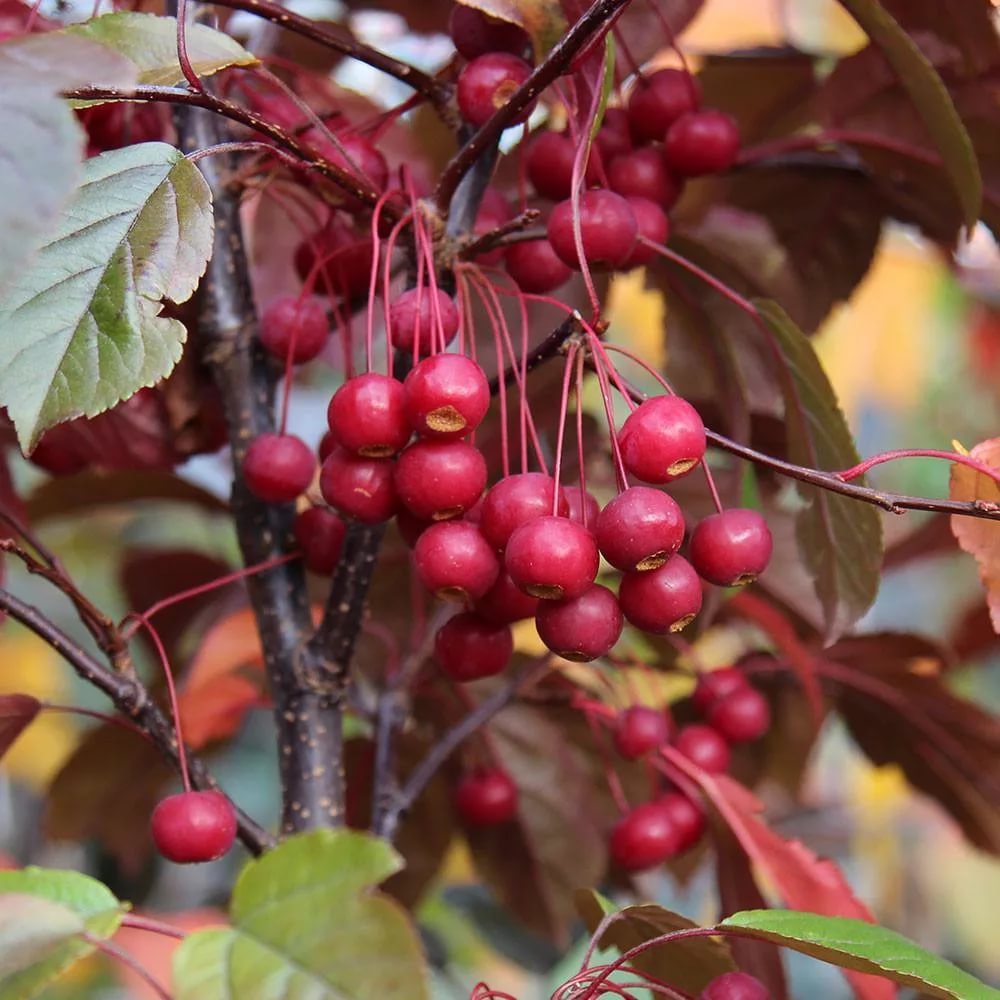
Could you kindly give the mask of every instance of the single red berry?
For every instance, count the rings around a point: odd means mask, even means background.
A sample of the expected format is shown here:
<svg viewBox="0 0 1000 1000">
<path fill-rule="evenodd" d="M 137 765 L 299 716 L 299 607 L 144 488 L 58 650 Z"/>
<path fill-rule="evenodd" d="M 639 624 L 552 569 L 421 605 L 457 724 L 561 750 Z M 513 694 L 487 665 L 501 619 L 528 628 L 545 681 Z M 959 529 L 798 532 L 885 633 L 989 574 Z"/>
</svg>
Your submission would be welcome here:
<svg viewBox="0 0 1000 1000">
<path fill-rule="evenodd" d="M 292 361 L 297 364 L 308 362 L 320 354 L 327 341 L 329 330 L 325 309 L 321 301 L 315 296 L 280 296 L 270 303 L 261 316 L 259 336 L 264 348 L 273 356 L 283 362 L 287 360 L 290 349 Z"/>
<path fill-rule="evenodd" d="M 766 569 L 772 555 L 773 540 L 765 518 L 754 509 L 732 508 L 705 518 L 696 525 L 689 542 L 689 558 L 696 571 L 706 580 L 720 586 L 740 586 L 750 583 Z"/>
<path fill-rule="evenodd" d="M 405 380 L 405 411 L 411 427 L 422 437 L 444 439 L 458 438 L 470 434 L 481 422 L 489 408 L 490 398 L 489 383 L 481 367 L 468 356 L 457 354 L 437 354 L 425 359 L 416 365 Z"/>
<path fill-rule="evenodd" d="M 762 737 L 770 729 L 771 719 L 770 708 L 766 698 L 753 687 L 747 686 L 742 689 L 734 691 L 715 701 L 708 712 L 707 719 L 710 726 L 716 730 L 730 743 L 752 742 Z"/>
<path fill-rule="evenodd" d="M 744 672 L 733 667 L 724 667 L 701 673 L 692 696 L 692 702 L 696 710 L 703 715 L 707 714 L 713 704 L 718 700 L 736 691 L 744 689 L 749 685 Z"/>
<path fill-rule="evenodd" d="M 593 530 L 602 555 L 616 568 L 625 571 L 647 571 L 660 567 L 679 549 L 684 536 L 684 519 L 678 504 L 667 494 L 649 487 L 638 486 L 628 488 L 607 504 L 600 514 Z"/>
<path fill-rule="evenodd" d="M 681 192 L 682 184 L 669 172 L 661 150 L 651 147 L 645 147 L 615 158 L 608 168 L 608 184 L 612 190 L 626 197 L 631 196 L 647 199 L 667 210 L 675 204 Z"/>
<path fill-rule="evenodd" d="M 578 146 L 568 134 L 543 131 L 532 140 L 525 153 L 525 169 L 528 179 L 540 196 L 555 201 L 561 201 L 570 197 L 572 190 L 572 174 Z M 585 172 L 584 187 L 596 183 L 600 175 L 597 157 L 592 149 Z"/>
<path fill-rule="evenodd" d="M 496 580 L 488 592 L 476 602 L 475 610 L 480 617 L 495 624 L 508 624 L 534 617 L 539 605 L 539 599 L 527 594 L 515 585 L 506 571 L 502 567 Z"/>
<path fill-rule="evenodd" d="M 580 523 L 593 532 L 601 509 L 599 503 L 590 493 L 585 491 L 579 486 L 562 487 L 568 503 L 568 515 L 571 519 Z"/>
<path fill-rule="evenodd" d="M 244 456 L 242 466 L 243 477 L 250 492 L 259 499 L 271 503 L 290 502 L 304 492 L 311 482 L 316 464 L 312 450 L 298 437 L 286 434 L 264 433 L 255 438 L 248 447 Z"/>
<path fill-rule="evenodd" d="M 618 716 L 614 737 L 615 748 L 624 759 L 637 760 L 668 742 L 670 731 L 667 715 L 662 711 L 645 706 L 631 706 Z"/>
<path fill-rule="evenodd" d="M 679 834 L 668 813 L 655 802 L 647 802 L 633 809 L 622 817 L 612 830 L 609 846 L 610 857 L 618 868 L 628 872 L 642 871 L 657 866 L 678 853 L 680 841 Z"/>
<path fill-rule="evenodd" d="M 687 796 L 678 792 L 669 792 L 656 799 L 661 807 L 668 813 L 680 837 L 679 852 L 687 850 L 697 844 L 703 835 L 706 827 L 705 815 L 701 808 Z"/>
<path fill-rule="evenodd" d="M 652 634 L 663 634 L 680 631 L 693 620 L 701 609 L 702 601 L 701 582 L 691 565 L 679 555 L 673 555 L 659 568 L 642 572 L 632 572 L 623 574 L 618 597 L 623 614 L 630 624 Z"/>
<path fill-rule="evenodd" d="M 304 239 L 295 252 L 294 261 L 298 275 L 304 281 L 314 280 L 316 294 L 351 298 L 367 294 L 372 264 L 372 240 L 370 234 L 357 232 L 334 214 L 324 227 Z"/>
<path fill-rule="evenodd" d="M 547 294 L 564 284 L 572 276 L 572 272 L 556 254 L 548 240 L 519 241 L 508 248 L 505 257 L 505 263 L 508 273 L 521 291 L 530 294 Z"/>
<path fill-rule="evenodd" d="M 731 116 L 716 110 L 689 112 L 675 121 L 667 130 L 664 142 L 664 156 L 669 167 L 673 172 L 683 177 L 715 173 L 729 168 L 736 161 L 740 148 L 740 135 L 737 123 Z"/>
<path fill-rule="evenodd" d="M 411 435 L 411 428 L 406 418 L 404 386 L 398 379 L 372 372 L 348 378 L 336 391 L 330 401 L 327 414 L 329 427 L 339 444 L 347 451 L 369 458 L 384 458 L 396 454 L 405 446 Z"/>
<path fill-rule="evenodd" d="M 552 478 L 542 473 L 532 472 L 509 475 L 498 481 L 489 491 L 484 499 L 479 527 L 487 539 L 496 549 L 503 549 L 516 528 L 529 521 L 552 513 L 554 496 L 557 486 Z M 563 491 L 559 489 L 557 513 L 563 516 L 568 514 L 569 508 Z"/>
<path fill-rule="evenodd" d="M 392 304 L 389 311 L 389 326 L 394 347 L 407 353 L 413 353 L 415 349 L 418 356 L 427 356 L 437 349 L 444 349 L 453 341 L 459 328 L 459 315 L 454 300 L 441 289 L 434 290 L 425 287 L 409 289 L 400 294 Z"/>
<path fill-rule="evenodd" d="M 705 428 L 700 416 L 690 403 L 676 395 L 664 395 L 645 400 L 626 418 L 618 437 L 623 463 L 629 472 L 647 483 L 667 483 L 691 471 L 703 458 L 706 447 Z"/>
<path fill-rule="evenodd" d="M 491 52 L 506 52 L 525 57 L 531 52 L 530 39 L 526 31 L 518 25 L 492 16 L 477 8 L 455 2 L 449 19 L 448 30 L 456 49 L 464 58 L 471 60 Z"/>
<path fill-rule="evenodd" d="M 706 725 L 692 724 L 681 728 L 674 741 L 674 745 L 678 752 L 702 769 L 710 773 L 723 773 L 728 770 L 730 762 L 730 749 L 724 738 L 714 729 Z"/>
<path fill-rule="evenodd" d="M 458 108 L 463 118 L 474 126 L 482 126 L 500 109 L 504 106 L 531 74 L 531 65 L 517 56 L 503 52 L 489 52 L 470 61 L 459 74 L 456 93 Z M 523 122 L 530 116 L 535 104 L 533 100 L 509 123 L 513 125 Z"/>
<path fill-rule="evenodd" d="M 566 517 L 556 517 L 547 515 L 525 522 L 512 533 L 507 543 L 504 560 L 507 571 L 516 585 L 530 594 L 548 600 L 565 600 L 581 594 L 592 584 L 599 568 L 599 554 L 595 540 L 587 529 Z"/>
<path fill-rule="evenodd" d="M 464 441 L 438 441 L 418 440 L 406 448 L 397 459 L 395 471 L 395 487 L 401 502 L 416 516 L 425 520 L 440 521 L 456 517 L 471 508 L 480 497 L 486 485 L 487 469 L 483 455 L 475 446 Z"/>
<path fill-rule="evenodd" d="M 379 193 L 386 188 L 389 177 L 389 169 L 385 157 L 369 139 L 355 133 L 336 133 L 340 148 L 326 140 L 319 151 L 334 165 L 370 183 Z"/>
<path fill-rule="evenodd" d="M 458 784 L 455 795 L 456 808 L 462 820 L 470 826 L 484 826 L 497 825 L 513 819 L 517 815 L 518 803 L 517 788 L 507 773 L 499 768 L 483 768 L 465 776 Z"/>
<path fill-rule="evenodd" d="M 612 191 L 597 189 L 583 192 L 579 199 L 579 214 L 583 255 L 591 268 L 614 268 L 622 266 L 628 259 L 635 245 L 638 234 L 638 226 L 631 207 L 626 199 Z M 547 235 L 554 252 L 566 265 L 575 270 L 581 269 L 574 236 L 573 217 L 574 213 L 572 200 L 568 199 L 554 206 L 547 227 Z"/>
<path fill-rule="evenodd" d="M 657 250 L 642 240 L 647 240 L 654 244 L 663 245 L 668 241 L 670 230 L 669 221 L 665 212 L 660 206 L 646 199 L 629 195 L 628 200 L 636 220 L 639 238 L 628 258 L 623 265 L 623 269 L 629 269 L 646 264 L 657 255 Z"/>
<path fill-rule="evenodd" d="M 303 560 L 308 570 L 320 575 L 331 575 L 338 563 L 346 529 L 344 521 L 334 513 L 321 507 L 311 507 L 297 514 L 293 526 L 293 533 L 303 553 Z"/>
<path fill-rule="evenodd" d="M 589 662 L 607 654 L 620 638 L 623 626 L 623 618 L 615 595 L 607 588 L 592 582 L 583 592 L 564 600 L 540 600 L 535 617 L 537 630 L 546 647 L 565 659 L 577 662 Z"/>
<path fill-rule="evenodd" d="M 746 973 L 737 971 L 724 973 L 710 981 L 699 995 L 698 1000 L 771 1000 L 771 993 L 761 981 Z"/>
<path fill-rule="evenodd" d="M 606 108 L 602 125 L 595 137 L 595 145 L 600 151 L 604 163 L 610 163 L 615 157 L 626 154 L 633 149 L 627 112 L 622 108 Z"/>
<path fill-rule="evenodd" d="M 223 856 L 234 845 L 237 829 L 236 814 L 231 802 L 218 791 L 188 791 L 164 798 L 156 806 L 151 817 L 151 834 L 157 850 L 166 859 L 179 864 L 208 862 Z"/>
<path fill-rule="evenodd" d="M 423 531 L 414 545 L 414 563 L 417 575 L 423 585 L 440 599 L 467 602 L 476 601 L 484 596 L 497 579 L 500 569 L 497 557 L 474 524 L 456 520 L 433 524 Z"/>
<path fill-rule="evenodd" d="M 393 481 L 394 463 L 389 459 L 363 458 L 349 454 L 338 447 L 324 461 L 320 471 L 319 486 L 324 499 L 345 517 L 368 524 L 378 524 L 389 520 L 397 512 L 398 500 Z"/>
<path fill-rule="evenodd" d="M 455 681 L 466 682 L 498 674 L 505 668 L 513 653 L 513 639 L 509 625 L 496 625 L 484 620 L 475 614 L 466 612 L 453 616 L 439 629 L 435 636 L 434 655 L 442 670 Z"/>
<path fill-rule="evenodd" d="M 682 115 L 699 107 L 701 100 L 700 86 L 695 78 L 683 70 L 668 68 L 656 72 L 638 81 L 628 97 L 627 112 L 631 131 L 637 140 L 647 141 L 662 140 L 668 129 Z"/>
</svg>

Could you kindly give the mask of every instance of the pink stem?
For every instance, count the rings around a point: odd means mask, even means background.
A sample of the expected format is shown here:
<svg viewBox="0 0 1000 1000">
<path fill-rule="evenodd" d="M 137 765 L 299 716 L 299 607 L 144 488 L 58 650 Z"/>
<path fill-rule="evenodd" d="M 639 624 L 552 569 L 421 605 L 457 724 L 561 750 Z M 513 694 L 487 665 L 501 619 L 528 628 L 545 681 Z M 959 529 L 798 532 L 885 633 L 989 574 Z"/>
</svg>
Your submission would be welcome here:
<svg viewBox="0 0 1000 1000">
<path fill-rule="evenodd" d="M 970 456 L 958 452 L 928 449 L 899 449 L 884 452 L 869 458 L 849 469 L 835 473 L 836 477 L 847 482 L 859 477 L 872 468 L 894 460 L 919 457 L 941 459 L 966 466 L 988 477 L 1000 485 L 1000 471 Z"/>
</svg>

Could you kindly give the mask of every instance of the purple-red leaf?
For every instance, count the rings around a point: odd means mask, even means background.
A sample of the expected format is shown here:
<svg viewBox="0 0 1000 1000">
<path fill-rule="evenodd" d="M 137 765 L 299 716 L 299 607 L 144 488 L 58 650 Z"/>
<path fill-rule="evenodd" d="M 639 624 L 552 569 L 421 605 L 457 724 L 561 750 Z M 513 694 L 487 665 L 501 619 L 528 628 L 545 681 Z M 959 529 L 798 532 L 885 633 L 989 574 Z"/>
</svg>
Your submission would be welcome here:
<svg viewBox="0 0 1000 1000">
<path fill-rule="evenodd" d="M 32 696 L 23 694 L 0 695 L 0 758 L 6 753 L 21 734 L 34 719 L 42 707 L 40 702 Z"/>
</svg>

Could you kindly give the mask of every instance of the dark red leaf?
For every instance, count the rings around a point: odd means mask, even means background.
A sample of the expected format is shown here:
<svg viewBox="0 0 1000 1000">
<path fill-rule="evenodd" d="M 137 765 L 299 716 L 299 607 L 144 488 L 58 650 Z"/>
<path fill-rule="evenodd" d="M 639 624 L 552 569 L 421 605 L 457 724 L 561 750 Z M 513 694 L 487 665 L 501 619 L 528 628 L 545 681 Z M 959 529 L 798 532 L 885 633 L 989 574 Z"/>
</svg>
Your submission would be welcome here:
<svg viewBox="0 0 1000 1000">
<path fill-rule="evenodd" d="M 29 695 L 17 694 L 0 695 L 0 758 L 6 753 L 24 730 L 30 725 L 42 707 L 41 702 Z"/>
</svg>

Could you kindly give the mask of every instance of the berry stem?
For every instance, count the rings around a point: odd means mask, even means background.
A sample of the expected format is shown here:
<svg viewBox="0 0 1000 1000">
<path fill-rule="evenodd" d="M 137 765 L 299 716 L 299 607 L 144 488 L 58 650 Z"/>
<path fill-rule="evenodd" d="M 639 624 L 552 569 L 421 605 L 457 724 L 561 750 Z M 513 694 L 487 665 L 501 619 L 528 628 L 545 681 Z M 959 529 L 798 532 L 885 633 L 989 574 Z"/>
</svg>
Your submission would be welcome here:
<svg viewBox="0 0 1000 1000">
<path fill-rule="evenodd" d="M 908 458 L 931 458 L 943 460 L 968 467 L 1000 484 L 1000 471 L 970 456 L 959 452 L 930 449 L 898 449 L 877 454 L 846 470 L 833 474 L 839 479 L 848 482 L 866 473 L 869 469 L 888 462 Z"/>
<path fill-rule="evenodd" d="M 143 930 L 180 940 L 184 940 L 188 935 L 186 931 L 161 921 L 132 912 L 125 915 L 120 922 L 122 926 Z"/>
<path fill-rule="evenodd" d="M 112 942 L 92 934 L 87 931 L 80 932 L 80 938 L 89 944 L 96 950 L 125 966 L 142 979 L 158 998 L 162 1000 L 173 1000 L 171 995 L 133 955 Z"/>
<path fill-rule="evenodd" d="M 551 516 L 557 516 L 559 507 L 561 470 L 566 423 L 568 414 L 571 380 L 575 370 L 576 355 L 579 349 L 575 343 L 570 345 L 566 355 L 561 391 L 553 476 L 554 484 Z"/>
<path fill-rule="evenodd" d="M 187 0 L 176 0 L 176 48 L 178 60 L 183 74 L 192 90 L 196 92 L 204 92 L 204 86 L 190 61 L 187 49 L 186 38 L 187 14 Z"/>
</svg>

